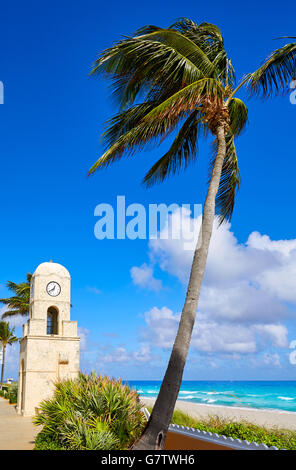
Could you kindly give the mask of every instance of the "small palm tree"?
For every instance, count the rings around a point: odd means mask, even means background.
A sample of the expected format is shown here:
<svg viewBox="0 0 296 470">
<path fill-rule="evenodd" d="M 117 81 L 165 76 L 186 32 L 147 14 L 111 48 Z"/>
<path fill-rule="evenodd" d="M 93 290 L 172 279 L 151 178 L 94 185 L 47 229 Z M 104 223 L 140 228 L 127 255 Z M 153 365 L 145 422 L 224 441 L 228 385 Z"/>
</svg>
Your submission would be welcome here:
<svg viewBox="0 0 296 470">
<path fill-rule="evenodd" d="M 28 272 L 26 281 L 18 284 L 11 281 L 7 281 L 7 286 L 9 290 L 15 294 L 8 298 L 4 298 L 0 299 L 0 302 L 8 306 L 8 310 L 2 315 L 2 319 L 13 316 L 20 315 L 25 316 L 29 314 L 30 290 L 30 285 L 32 274 Z"/>
<path fill-rule="evenodd" d="M 11 345 L 15 342 L 19 340 L 18 339 L 13 333 L 15 328 L 10 329 L 9 324 L 8 322 L 1 321 L 0 324 L 0 342 L 2 345 L 2 357 L 1 378 L 1 389 L 3 385 L 5 358 L 5 356 L 6 348 L 8 344 Z"/>
<path fill-rule="evenodd" d="M 291 48 L 286 64 L 278 63 L 281 53 L 276 54 L 257 71 L 244 76 L 240 84 L 236 86 L 235 71 L 225 50 L 222 34 L 217 26 L 207 23 L 198 24 L 184 17 L 166 29 L 153 26 L 147 26 L 139 30 L 131 37 L 125 38 L 100 54 L 91 73 L 95 75 L 102 73 L 113 81 L 114 92 L 119 101 L 120 111 L 108 121 L 106 129 L 102 136 L 107 150 L 90 169 L 89 174 L 108 166 L 126 155 L 133 155 L 148 143 L 160 143 L 175 130 L 176 134 L 170 149 L 152 167 L 143 180 L 146 186 L 165 181 L 167 177 L 184 169 L 196 160 L 199 139 L 208 135 L 213 135 L 213 157 L 210 162 L 210 179 L 204 205 L 199 239 L 194 254 L 189 282 L 178 330 L 164 378 L 147 426 L 141 439 L 133 448 L 138 449 L 162 449 L 178 395 L 188 352 L 197 309 L 202 281 L 204 274 L 215 214 L 219 217 L 221 223 L 231 218 L 240 181 L 235 139 L 247 125 L 248 111 L 243 101 L 235 96 L 244 84 L 253 94 L 261 90 L 265 96 L 279 77 L 282 88 L 295 67 L 295 49 Z"/>
</svg>

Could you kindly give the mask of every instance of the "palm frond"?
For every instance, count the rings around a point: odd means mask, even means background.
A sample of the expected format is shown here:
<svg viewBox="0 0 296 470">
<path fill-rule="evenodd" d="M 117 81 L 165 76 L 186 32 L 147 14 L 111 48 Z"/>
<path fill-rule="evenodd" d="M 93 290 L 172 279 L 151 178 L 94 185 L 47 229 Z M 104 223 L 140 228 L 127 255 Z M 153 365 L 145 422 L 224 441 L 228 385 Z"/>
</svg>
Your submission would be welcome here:
<svg viewBox="0 0 296 470">
<path fill-rule="evenodd" d="M 188 117 L 188 114 L 197 109 L 205 96 L 215 98 L 223 96 L 223 89 L 218 81 L 210 78 L 204 78 L 182 89 L 165 101 L 152 109 L 134 128 L 119 137 L 117 141 L 99 158 L 89 171 L 89 175 L 94 173 L 97 169 L 108 166 L 115 161 L 119 159 L 126 153 L 131 155 L 137 150 L 142 149 L 149 141 L 160 142 L 162 137 L 167 135 L 172 132 L 181 119 Z"/>
<path fill-rule="evenodd" d="M 201 37 L 205 36 L 213 41 L 213 40 L 217 39 L 220 43 L 224 43 L 223 38 L 221 31 L 219 27 L 211 23 L 205 22 L 203 22 L 199 24 L 197 29 Z"/>
<path fill-rule="evenodd" d="M 276 94 L 288 92 L 291 81 L 295 80 L 296 74 L 296 42 L 294 42 L 277 49 L 270 55 L 262 66 L 254 72 L 246 75 L 247 82 L 247 86 L 251 94 L 260 95 L 263 97 L 269 97 Z"/>
<path fill-rule="evenodd" d="M 206 54 L 194 42 L 182 35 L 177 31 L 154 28 L 153 32 L 120 41 L 110 48 L 105 50 L 96 61 L 90 75 L 96 75 L 102 73 L 112 78 L 114 93 L 123 108 L 133 103 L 137 95 L 146 93 L 153 87 L 161 83 L 163 88 L 172 88 L 175 92 L 179 87 L 192 83 L 203 76 L 209 76 L 214 73 L 214 67 Z"/>
<path fill-rule="evenodd" d="M 197 142 L 198 135 L 205 131 L 201 118 L 198 118 L 198 111 L 193 111 L 181 128 L 173 142 L 169 150 L 162 158 L 157 161 L 145 176 L 143 182 L 148 187 L 161 182 L 170 175 L 174 174 L 182 169 L 186 169 L 189 164 L 195 160 L 198 146 L 198 140 Z"/>
<path fill-rule="evenodd" d="M 236 136 L 242 132 L 246 126 L 248 121 L 248 110 L 247 106 L 243 102 L 243 101 L 237 98 L 232 98 L 228 104 L 230 123 L 231 130 L 233 135 Z"/>
<path fill-rule="evenodd" d="M 123 46 L 114 51 L 110 58 L 105 62 L 104 56 L 97 60 L 91 74 L 104 73 L 106 66 L 113 81 L 112 87 L 113 94 L 117 99 L 123 109 L 133 104 L 137 96 L 145 96 L 153 87 L 157 87 L 161 83 L 162 89 L 171 90 L 172 93 L 180 88 L 180 86 L 184 86 L 195 81 L 204 75 L 187 57 L 172 47 L 155 41 L 150 41 L 137 38 L 133 39 L 127 40 Z"/>
<path fill-rule="evenodd" d="M 217 79 L 221 81 L 225 87 L 229 89 L 233 89 L 235 85 L 236 81 L 236 75 L 230 59 L 228 57 L 226 52 L 224 48 L 215 52 L 213 59 L 213 63 L 215 67 Z"/>
<path fill-rule="evenodd" d="M 180 18 L 166 29 L 148 25 L 136 31 L 133 36 L 124 38 L 103 52 L 94 64 L 92 75 L 102 74 L 112 79 L 114 93 L 121 106 L 121 111 L 107 122 L 107 127 L 102 137 L 107 149 L 88 172 L 92 175 L 97 169 L 106 167 L 126 155 L 131 155 L 141 150 L 149 143 L 160 144 L 172 131 L 179 130 L 170 148 L 160 160 L 156 162 L 144 178 L 144 183 L 148 186 L 158 182 L 188 166 L 196 157 L 199 136 L 207 129 L 214 133 L 218 122 L 223 121 L 227 128 L 229 117 L 229 131 L 226 156 L 223 166 L 221 181 L 217 196 L 217 208 L 222 220 L 229 219 L 233 211 L 234 197 L 239 185 L 239 173 L 233 136 L 239 135 L 247 123 L 247 109 L 242 101 L 234 98 L 235 71 L 224 47 L 224 42 L 220 29 L 215 25 L 206 22 L 199 24 L 186 18 Z"/>
<path fill-rule="evenodd" d="M 216 198 L 216 212 L 219 218 L 219 222 L 220 224 L 231 219 L 235 202 L 235 198 L 240 186 L 240 175 L 237 154 L 234 141 L 234 135 L 228 134 L 226 138 L 226 155 L 223 164 L 220 182 L 218 192 Z M 210 178 L 212 171 L 217 153 L 217 140 L 215 140 L 213 144 L 213 157 L 210 166 Z"/>
<path fill-rule="evenodd" d="M 19 340 L 18 339 L 14 334 L 15 327 L 11 328 L 10 329 L 9 323 L 4 321 L 0 321 L 0 343 L 1 341 L 3 347 L 6 347 L 7 344 L 11 344 L 10 345 L 15 342 Z"/>
<path fill-rule="evenodd" d="M 146 115 L 142 122 L 148 124 L 149 124 L 149 131 L 153 135 L 155 127 L 159 126 L 163 127 L 164 121 L 169 127 L 175 125 L 178 120 L 189 112 L 198 108 L 202 103 L 204 99 L 211 100 L 220 100 L 224 97 L 224 92 L 223 88 L 219 82 L 212 78 L 203 78 L 183 88 L 155 107 Z"/>
<path fill-rule="evenodd" d="M 23 316 L 28 315 L 29 311 L 30 291 L 30 285 L 32 274 L 28 273 L 26 277 L 28 281 L 17 284 L 17 283 L 11 281 L 7 281 L 6 285 L 10 291 L 16 295 L 6 298 L 1 298 L 0 302 L 8 306 L 8 310 L 2 314 L 2 318 L 6 318 L 18 315 L 22 315 Z"/>
<path fill-rule="evenodd" d="M 198 26 L 198 24 L 192 20 L 188 18 L 184 17 L 179 17 L 174 23 L 169 26 L 169 29 L 174 29 L 178 31 L 182 34 L 186 34 L 188 32 L 193 32 L 197 30 Z"/>
<path fill-rule="evenodd" d="M 214 75 L 217 79 L 224 80 L 229 87 L 232 87 L 235 83 L 235 74 L 231 62 L 227 57 L 226 51 L 225 51 L 223 38 L 220 29 L 214 24 L 204 22 L 199 25 L 187 18 L 181 18 L 174 23 L 170 28 L 176 29 L 183 35 L 199 46 L 213 63 L 215 70 Z"/>
<path fill-rule="evenodd" d="M 22 305 L 23 306 L 19 306 L 13 309 L 8 310 L 3 313 L 1 317 L 2 319 L 15 317 L 15 316 L 19 315 L 23 316 L 27 316 L 29 312 L 29 310 L 26 306 Z"/>
<path fill-rule="evenodd" d="M 202 48 L 210 44 L 218 44 L 223 45 L 223 38 L 220 29 L 215 25 L 210 23 L 204 22 L 199 24 L 187 18 L 178 18 L 178 20 L 170 26 L 170 29 L 175 29 L 190 39 L 197 44 Z"/>
<path fill-rule="evenodd" d="M 193 42 L 190 38 L 176 30 L 172 29 L 160 29 L 147 34 L 145 34 L 136 38 L 138 40 L 146 41 L 151 42 L 157 42 L 169 47 L 176 51 L 180 54 L 185 57 L 206 75 L 210 76 L 214 71 L 214 67 L 209 58 L 197 43 Z"/>
<path fill-rule="evenodd" d="M 107 149 L 111 146 L 123 135 L 135 128 L 139 123 L 158 103 L 153 101 L 149 101 L 146 103 L 141 103 L 137 105 L 130 107 L 126 110 L 116 114 L 105 123 L 105 130 L 102 135 L 101 139 Z"/>
</svg>

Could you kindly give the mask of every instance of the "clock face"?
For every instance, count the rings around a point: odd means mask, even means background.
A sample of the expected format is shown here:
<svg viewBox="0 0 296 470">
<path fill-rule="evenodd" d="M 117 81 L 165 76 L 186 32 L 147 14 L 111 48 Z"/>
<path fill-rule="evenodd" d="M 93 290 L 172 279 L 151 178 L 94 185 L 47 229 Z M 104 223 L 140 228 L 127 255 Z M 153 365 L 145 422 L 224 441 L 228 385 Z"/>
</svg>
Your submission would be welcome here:
<svg viewBox="0 0 296 470">
<path fill-rule="evenodd" d="M 48 294 L 55 297 L 59 295 L 61 291 L 61 287 L 60 286 L 57 282 L 53 281 L 49 283 L 48 284 L 46 288 Z"/>
</svg>

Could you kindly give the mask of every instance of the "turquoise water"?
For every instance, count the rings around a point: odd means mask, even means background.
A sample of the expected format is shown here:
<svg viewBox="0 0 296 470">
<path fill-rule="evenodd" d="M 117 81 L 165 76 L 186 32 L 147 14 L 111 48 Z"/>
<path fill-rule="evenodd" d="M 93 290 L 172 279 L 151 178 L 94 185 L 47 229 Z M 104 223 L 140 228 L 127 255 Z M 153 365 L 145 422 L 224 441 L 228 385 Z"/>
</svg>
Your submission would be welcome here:
<svg viewBox="0 0 296 470">
<path fill-rule="evenodd" d="M 183 381 L 180 390 L 178 399 L 188 402 L 210 405 L 219 405 L 237 407 L 267 409 L 275 409 L 296 412 L 296 381 Z M 147 398 L 156 398 L 158 394 L 161 382 L 159 381 L 127 381 L 130 387 L 137 390 L 140 396 Z"/>
</svg>

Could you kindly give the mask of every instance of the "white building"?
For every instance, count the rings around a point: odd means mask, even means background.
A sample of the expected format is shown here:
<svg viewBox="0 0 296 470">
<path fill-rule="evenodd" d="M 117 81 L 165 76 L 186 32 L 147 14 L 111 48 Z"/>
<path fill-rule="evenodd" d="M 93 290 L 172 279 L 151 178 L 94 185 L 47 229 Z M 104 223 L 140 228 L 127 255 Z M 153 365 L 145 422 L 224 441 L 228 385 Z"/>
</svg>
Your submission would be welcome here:
<svg viewBox="0 0 296 470">
<path fill-rule="evenodd" d="M 45 262 L 38 266 L 32 277 L 31 284 L 29 320 L 23 327 L 23 336 L 20 342 L 20 357 L 18 399 L 17 409 L 19 414 L 26 416 L 33 416 L 36 412 L 40 402 L 52 395 L 55 382 L 60 379 L 77 377 L 79 370 L 79 338 L 77 334 L 77 321 L 70 321 L 70 275 L 66 268 L 59 264 L 51 262 Z"/>
</svg>

